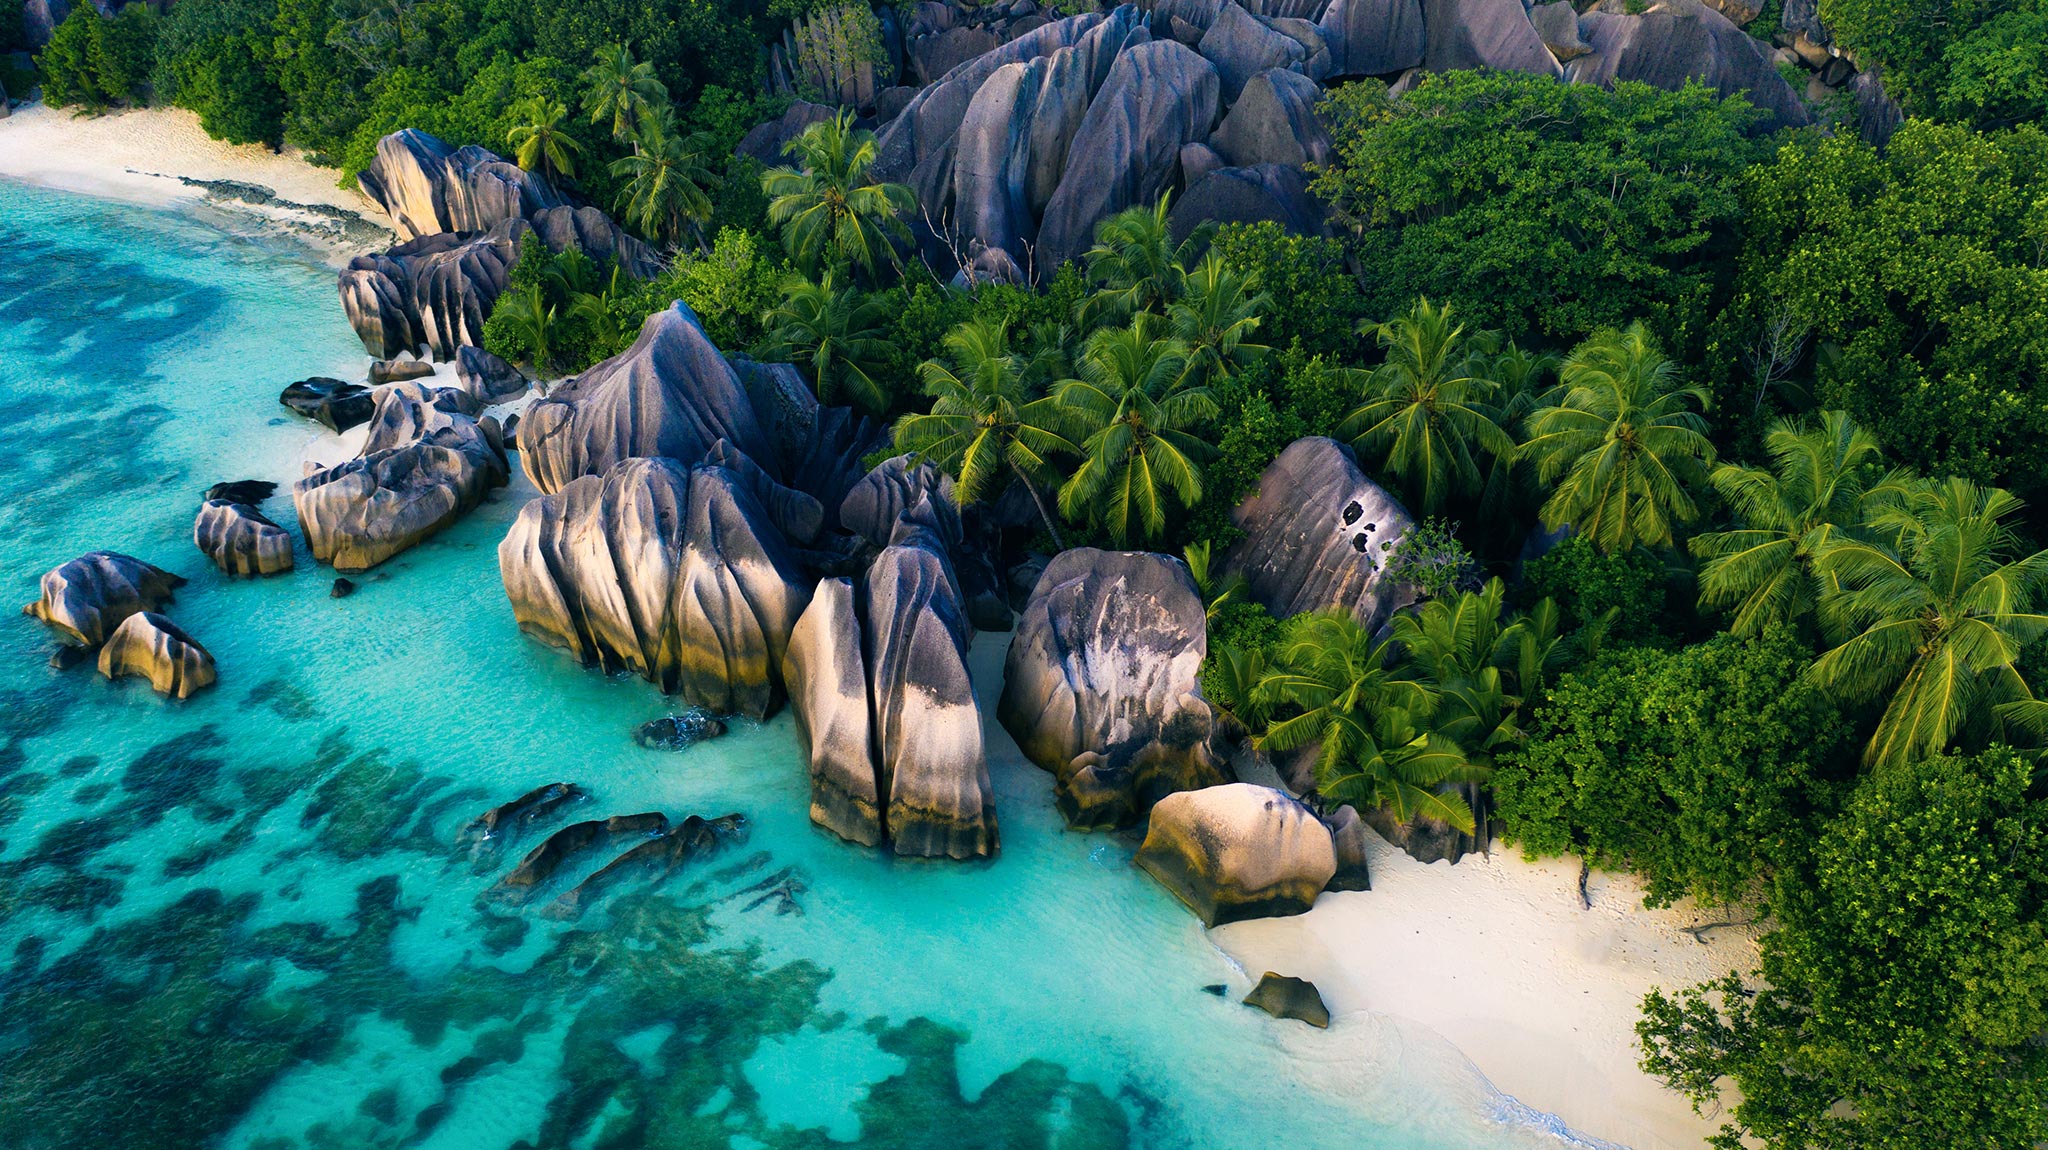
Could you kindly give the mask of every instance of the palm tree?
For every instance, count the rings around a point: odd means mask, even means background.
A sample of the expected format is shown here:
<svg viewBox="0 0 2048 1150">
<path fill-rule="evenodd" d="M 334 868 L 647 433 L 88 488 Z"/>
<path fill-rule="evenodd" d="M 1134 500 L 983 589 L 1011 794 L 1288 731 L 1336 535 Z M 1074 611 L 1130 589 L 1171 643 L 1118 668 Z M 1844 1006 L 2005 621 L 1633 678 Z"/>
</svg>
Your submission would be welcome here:
<svg viewBox="0 0 2048 1150">
<path fill-rule="evenodd" d="M 1202 499 L 1200 462 L 1212 449 L 1189 430 L 1218 411 L 1209 389 L 1188 377 L 1186 348 L 1177 340 L 1156 335 L 1158 317 L 1140 313 L 1127 328 L 1104 328 L 1091 338 L 1078 367 L 1078 377 L 1061 382 L 1055 398 L 1066 419 L 1069 438 L 1081 441 L 1082 464 L 1059 492 L 1059 509 L 1072 521 L 1092 514 L 1120 546 L 1153 540 L 1165 531 L 1169 501 L 1191 508 Z"/>
<path fill-rule="evenodd" d="M 581 147 L 563 128 L 569 113 L 561 102 L 534 98 L 521 105 L 524 122 L 509 129 L 507 141 L 514 148 L 516 163 L 525 171 L 539 171 L 542 176 L 551 179 L 563 176 L 575 176 L 575 159 Z"/>
<path fill-rule="evenodd" d="M 952 364 L 929 360 L 918 369 L 925 393 L 934 400 L 930 413 L 904 415 L 895 426 L 895 440 L 900 450 L 914 452 L 957 476 L 956 494 L 962 502 L 977 502 L 992 493 L 1006 474 L 1028 490 L 1056 548 L 1065 546 L 1039 483 L 1054 474 L 1053 457 L 1080 452 L 1058 431 L 1063 418 L 1055 401 L 1044 395 L 1032 363 L 1011 349 L 1006 328 L 998 321 L 980 317 L 957 326 L 943 340 Z"/>
<path fill-rule="evenodd" d="M 1559 360 L 1554 354 L 1529 352 L 1510 340 L 1502 351 L 1492 357 L 1483 374 L 1499 386 L 1491 402 L 1498 416 L 1496 425 L 1512 435 L 1525 426 L 1528 418 L 1542 404 L 1548 389 L 1545 381 L 1558 370 Z M 1522 450 L 1492 456 L 1480 502 L 1480 522 L 1520 522 L 1530 517 L 1522 512 L 1528 492 L 1536 486 Z"/>
<path fill-rule="evenodd" d="M 683 139 L 670 131 L 656 128 L 637 135 L 635 154 L 622 157 L 610 164 L 611 173 L 626 180 L 619 194 L 623 218 L 647 237 L 676 242 L 687 222 L 693 228 L 709 218 L 713 209 L 705 188 L 716 184 L 718 177 L 707 168 L 701 151 L 705 138 L 700 133 Z"/>
<path fill-rule="evenodd" d="M 1678 382 L 1673 364 L 1658 352 L 1648 331 L 1638 322 L 1619 332 L 1606 331 L 1584 342 L 1566 361 L 1550 397 L 1555 405 L 1538 408 L 1528 419 L 1529 437 L 1522 450 L 1537 463 L 1542 481 L 1557 485 L 1541 510 L 1544 525 L 1553 531 L 1568 523 L 1606 553 L 1622 552 L 1639 543 L 1652 546 L 1671 542 L 1677 526 L 1696 516 L 1696 507 L 1686 488 L 1714 457 L 1703 420 L 1688 404 L 1706 405 L 1705 390 Z"/>
<path fill-rule="evenodd" d="M 2048 551 L 2015 559 L 2020 541 L 2010 525 L 2023 503 L 2007 492 L 1952 478 L 1918 483 L 1904 498 L 1873 516 L 1872 525 L 1879 533 L 1895 533 L 1896 545 L 1838 535 L 1819 551 L 1815 567 L 1826 588 L 1821 603 L 1822 626 L 1837 643 L 1807 670 L 1812 683 L 1849 702 L 1889 698 L 1863 759 L 1869 765 L 1899 764 L 1944 751 L 1965 731 L 1995 728 L 2001 718 L 2032 716 L 2039 706 L 2016 664 L 2023 648 L 2048 634 L 2048 615 L 2039 611 L 2048 577 Z"/>
<path fill-rule="evenodd" d="M 1338 436 L 1350 439 L 1361 450 L 1383 458 L 1386 469 L 1400 480 L 1426 515 L 1440 511 L 1452 497 L 1475 492 L 1481 485 L 1480 456 L 1499 457 L 1514 453 L 1514 441 L 1498 426 L 1498 411 L 1489 403 L 1499 384 L 1482 374 L 1488 363 L 1464 339 L 1464 326 L 1454 320 L 1451 305 L 1435 306 L 1419 298 L 1407 315 L 1367 328 L 1386 351 L 1386 363 L 1370 373 L 1347 372 L 1368 398 L 1339 425 Z"/>
<path fill-rule="evenodd" d="M 781 285 L 785 300 L 767 316 L 769 354 L 808 364 L 819 399 L 830 402 L 845 394 L 872 413 L 880 414 L 890 405 L 887 389 L 874 378 L 890 352 L 887 336 L 888 308 L 880 297 L 863 295 L 851 288 L 838 288 L 829 273 L 822 284 L 792 275 Z"/>
<path fill-rule="evenodd" d="M 1544 661 L 1525 657 L 1529 647 L 1542 648 L 1544 620 L 1502 619 L 1505 585 L 1497 578 L 1489 580 L 1480 590 L 1429 600 L 1415 612 L 1395 616 L 1392 634 L 1415 664 L 1425 669 L 1442 696 L 1430 723 L 1433 730 L 1457 743 L 1472 764 L 1489 768 L 1496 753 L 1523 741 L 1517 721 L 1525 702 L 1516 689 L 1540 690 Z M 1554 636 L 1554 606 L 1548 619 Z M 1508 675 L 1519 672 L 1519 678 L 1512 682 Z"/>
<path fill-rule="evenodd" d="M 1133 206 L 1101 222 L 1096 229 L 1094 246 L 1084 255 L 1088 280 L 1095 285 L 1095 291 L 1082 305 L 1077 318 L 1085 329 L 1120 320 L 1142 311 L 1163 312 L 1184 291 L 1187 267 L 1206 245 L 1216 226 L 1207 220 L 1178 245 L 1173 242 L 1168 222 L 1170 196 L 1163 196 L 1153 207 Z"/>
<path fill-rule="evenodd" d="M 1201 599 L 1205 606 L 1205 618 L 1212 622 L 1225 607 L 1243 600 L 1249 591 L 1249 581 L 1240 573 L 1225 577 L 1214 569 L 1212 540 L 1204 540 L 1184 546 L 1183 557 Z"/>
<path fill-rule="evenodd" d="M 1274 303 L 1269 295 L 1257 290 L 1256 277 L 1238 273 L 1212 252 L 1186 277 L 1184 295 L 1167 308 L 1172 333 L 1188 348 L 1188 369 L 1200 382 L 1213 383 L 1224 381 L 1271 349 L 1248 341 Z"/>
<path fill-rule="evenodd" d="M 878 155 L 873 133 L 855 128 L 852 110 L 843 110 L 832 119 L 813 124 L 783 149 L 800 161 L 797 167 L 777 167 L 762 174 L 762 188 L 772 198 L 767 212 L 770 223 L 781 229 L 786 250 L 801 269 L 812 273 L 823 263 L 835 267 L 849 264 L 873 275 L 884 257 L 893 265 L 898 260 L 893 242 L 910 242 L 910 231 L 899 216 L 916 210 L 915 197 L 905 185 L 875 182 L 869 172 Z"/>
<path fill-rule="evenodd" d="M 574 291 L 571 296 L 568 315 L 585 321 L 595 340 L 609 355 L 625 343 L 626 330 L 620 321 L 614 304 L 631 294 L 636 281 L 621 267 L 614 265 L 606 285 L 596 292 Z"/>
<path fill-rule="evenodd" d="M 1874 487 L 1867 482 L 1881 450 L 1874 436 L 1841 411 L 1822 412 L 1817 428 L 1787 418 L 1774 421 L 1763 441 L 1772 462 L 1769 468 L 1723 464 L 1709 478 L 1740 525 L 1735 529 L 1701 534 L 1688 543 L 1694 555 L 1704 561 L 1699 573 L 1701 604 L 1734 609 L 1730 630 L 1739 635 L 1753 635 L 1773 624 L 1794 622 L 1814 609 L 1825 590 L 1814 567 L 1817 556 L 1835 541 L 1865 525 L 1874 497 L 1883 499 L 1906 481 L 1892 474 Z"/>
<path fill-rule="evenodd" d="M 1262 679 L 1255 697 L 1263 707 L 1295 712 L 1270 724 L 1253 744 L 1282 752 L 1318 744 L 1315 771 L 1319 791 L 1330 800 L 1390 809 L 1399 822 L 1424 814 L 1471 834 L 1476 822 L 1463 795 L 1436 790 L 1448 783 L 1483 781 L 1486 775 L 1450 737 L 1416 726 L 1436 709 L 1440 696 L 1426 683 L 1390 669 L 1393 638 L 1378 640 L 1347 613 L 1297 616 L 1275 655 L 1274 668 Z"/>
<path fill-rule="evenodd" d="M 597 50 L 595 63 L 581 75 L 586 90 L 581 104 L 593 125 L 610 119 L 613 138 L 618 141 L 636 137 L 650 108 L 669 104 L 669 92 L 655 75 L 652 63 L 636 62 L 629 45 L 615 44 Z"/>
<path fill-rule="evenodd" d="M 551 369 L 553 354 L 551 336 L 556 313 L 555 307 L 547 303 L 541 287 L 535 283 L 523 293 L 508 293 L 495 304 L 493 317 L 502 314 L 529 353 L 531 366 L 544 377 Z"/>
</svg>

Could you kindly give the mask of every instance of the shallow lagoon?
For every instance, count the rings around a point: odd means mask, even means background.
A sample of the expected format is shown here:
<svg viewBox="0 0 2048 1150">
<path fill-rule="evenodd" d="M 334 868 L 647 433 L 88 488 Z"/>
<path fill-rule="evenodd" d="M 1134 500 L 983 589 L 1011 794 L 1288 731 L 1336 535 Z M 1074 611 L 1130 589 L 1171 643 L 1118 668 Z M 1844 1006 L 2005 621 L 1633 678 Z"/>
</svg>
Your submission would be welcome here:
<svg viewBox="0 0 2048 1150">
<path fill-rule="evenodd" d="M 373 572 L 343 601 L 301 545 L 294 575 L 230 582 L 191 546 L 190 523 L 204 488 L 226 478 L 290 481 L 318 430 L 275 404 L 282 384 L 310 374 L 357 375 L 363 358 L 336 305 L 331 271 L 298 252 L 169 214 L 0 183 L 0 579 L 14 604 L 31 600 L 41 571 L 96 546 L 131 552 L 191 578 L 169 612 L 217 655 L 221 684 L 186 704 L 42 663 L 51 641 L 33 619 L 0 615 L 0 1146 L 37 1147 L 797 1147 L 1357 1147 L 1507 1147 L 1575 1144 L 1491 1089 L 1452 1048 L 1392 1019 L 1348 1014 L 1323 1033 L 1236 1005 L 1250 982 L 1131 861 L 1131 840 L 1062 832 L 1045 777 L 990 723 L 1004 854 L 988 865 L 906 863 L 844 845 L 808 825 L 806 783 L 786 716 L 680 753 L 640 749 L 631 731 L 669 706 L 642 681 L 597 675 L 518 635 L 498 584 L 494 548 L 530 491 L 522 478 L 448 533 Z M 480 853 L 459 831 L 480 810 L 556 779 L 591 791 L 571 819 L 645 811 L 750 816 L 752 838 L 652 889 L 636 883 L 577 918 L 478 900 L 540 835 Z M 985 695 L 1000 672 L 1001 635 L 976 650 Z M 295 529 L 284 492 L 266 510 Z"/>
</svg>

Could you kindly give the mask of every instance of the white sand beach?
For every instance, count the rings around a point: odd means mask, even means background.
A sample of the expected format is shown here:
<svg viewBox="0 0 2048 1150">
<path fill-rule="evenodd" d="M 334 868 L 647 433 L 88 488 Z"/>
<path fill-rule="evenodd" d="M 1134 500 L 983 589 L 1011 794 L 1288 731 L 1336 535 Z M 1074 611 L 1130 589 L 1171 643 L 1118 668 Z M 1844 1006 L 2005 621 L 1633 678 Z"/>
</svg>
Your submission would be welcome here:
<svg viewBox="0 0 2048 1150">
<path fill-rule="evenodd" d="M 1640 1070 L 1635 1030 L 1642 995 L 1655 986 L 1675 990 L 1755 963 L 1755 929 L 1747 926 L 1712 929 L 1699 942 L 1685 927 L 1748 915 L 1690 906 L 1647 910 L 1637 884 L 1626 876 L 1594 874 L 1588 886 L 1592 907 L 1581 908 L 1576 860 L 1525 861 L 1512 849 L 1425 866 L 1373 835 L 1370 891 L 1324 894 L 1307 915 L 1224 925 L 1211 936 L 1255 978 L 1266 969 L 1314 981 L 1333 1014 L 1333 1031 L 1362 1010 L 1415 1022 L 1443 1036 L 1465 1053 L 1498 1089 L 1529 1109 L 1555 1116 L 1576 1134 L 1644 1150 L 1698 1150 L 1719 1124 L 1692 1113 L 1689 1103 Z"/>
<path fill-rule="evenodd" d="M 171 108 L 118 111 L 93 118 L 36 103 L 21 106 L 0 123 L 0 176 L 144 205 L 207 204 L 227 214 L 323 247 L 334 260 L 391 242 L 380 208 L 356 189 L 339 187 L 339 172 L 308 163 L 294 148 L 276 152 L 259 145 L 232 145 L 207 137 L 194 113 Z"/>
</svg>

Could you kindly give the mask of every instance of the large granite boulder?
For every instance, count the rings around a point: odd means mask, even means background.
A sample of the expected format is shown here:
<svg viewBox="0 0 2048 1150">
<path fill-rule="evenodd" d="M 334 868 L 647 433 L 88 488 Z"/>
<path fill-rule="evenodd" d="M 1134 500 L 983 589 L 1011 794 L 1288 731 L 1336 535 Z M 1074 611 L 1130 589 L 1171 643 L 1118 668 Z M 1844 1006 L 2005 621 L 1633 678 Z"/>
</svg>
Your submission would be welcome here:
<svg viewBox="0 0 2048 1150">
<path fill-rule="evenodd" d="M 100 673 L 109 679 L 137 676 L 147 678 L 157 693 L 182 700 L 217 681 L 215 661 L 206 648 L 162 614 L 146 610 L 128 616 L 101 647 L 97 665 Z"/>
<path fill-rule="evenodd" d="M 765 121 L 748 131 L 735 148 L 737 154 L 752 158 L 768 168 L 789 164 L 791 159 L 784 152 L 788 144 L 802 135 L 812 125 L 832 119 L 837 110 L 829 105 L 797 100 L 778 118 Z"/>
<path fill-rule="evenodd" d="M 687 469 L 670 459 L 629 458 L 599 476 L 583 476 L 524 506 L 499 548 L 500 575 L 521 629 L 592 666 L 630 669 L 668 692 L 713 711 L 765 717 L 781 702 L 781 666 L 792 629 L 807 604 L 810 589 L 787 543 L 744 478 L 719 465 Z"/>
<path fill-rule="evenodd" d="M 1432 71 L 1487 68 L 1562 77 L 1563 71 L 1536 30 L 1521 0 L 1423 0 L 1424 24 L 1427 32 L 1424 65 Z"/>
<path fill-rule="evenodd" d="M 357 457 L 332 467 L 312 469 L 294 485 L 293 496 L 303 533 L 315 558 L 345 572 L 364 571 L 421 542 L 482 502 L 491 489 L 508 483 L 509 469 L 495 419 L 480 421 L 465 412 L 471 401 L 461 393 L 411 382 L 392 386 L 381 393 L 362 449 Z"/>
<path fill-rule="evenodd" d="M 1320 86 L 1297 72 L 1275 69 L 1255 74 L 1246 84 L 1208 143 L 1231 165 L 1239 167 L 1270 163 L 1300 167 L 1309 164 L 1327 164 L 1331 154 L 1331 142 L 1315 111 L 1322 94 Z"/>
<path fill-rule="evenodd" d="M 1179 175 L 1178 155 L 1182 145 L 1207 139 L 1220 107 L 1220 81 L 1214 65 L 1190 49 L 1170 40 L 1138 44 L 1119 54 L 1073 137 L 1059 183 L 1045 209 L 1038 236 L 1039 266 L 1047 276 L 1063 262 L 1079 257 L 1092 242 L 1095 224 L 1129 206 L 1151 204 L 1174 185 Z"/>
<path fill-rule="evenodd" d="M 961 541 L 961 529 L 955 504 L 952 477 L 929 462 L 902 455 L 883 460 L 847 491 L 838 510 L 839 525 L 878 548 L 888 546 L 904 513 L 930 499 L 932 513 L 938 517 L 934 524 L 944 540 L 942 548 L 947 553 Z"/>
<path fill-rule="evenodd" d="M 328 377 L 312 377 L 287 385 L 280 395 L 280 403 L 300 415 L 314 419 L 336 432 L 345 431 L 369 421 L 375 410 L 375 394 L 369 387 Z"/>
<path fill-rule="evenodd" d="M 1592 49 L 1581 36 L 1578 12 L 1570 0 L 1553 0 L 1549 3 L 1533 5 L 1530 9 L 1531 22 L 1554 57 L 1562 63 L 1567 63 L 1589 53 Z"/>
<path fill-rule="evenodd" d="M 1192 183 L 1185 193 L 1175 198 L 1169 211 L 1169 224 L 1176 241 L 1183 240 L 1205 221 L 1249 223 L 1270 219 L 1296 235 L 1319 235 L 1325 230 L 1325 210 L 1309 190 L 1309 179 L 1300 167 L 1267 163 L 1248 167 L 1222 167 L 1209 172 Z"/>
<path fill-rule="evenodd" d="M 1235 101 L 1253 76 L 1269 69 L 1302 68 L 1307 52 L 1302 44 L 1253 16 L 1235 2 L 1221 5 L 1196 46 L 1201 56 L 1214 65 L 1219 79 L 1222 98 L 1226 104 Z"/>
<path fill-rule="evenodd" d="M 476 346 L 465 346 L 458 349 L 455 359 L 458 380 L 463 390 L 482 405 L 496 404 L 520 397 L 529 389 L 529 382 L 519 369 L 493 353 Z"/>
<path fill-rule="evenodd" d="M 1299 914 L 1309 909 L 1337 870 L 1330 832 L 1307 807 L 1277 789 L 1242 782 L 1166 795 L 1153 808 L 1147 835 L 1136 857 L 1137 863 L 1190 907 L 1207 927 L 1250 918 Z"/>
<path fill-rule="evenodd" d="M 1290 444 L 1262 475 L 1256 491 L 1233 512 L 1233 523 L 1246 534 L 1226 560 L 1225 574 L 1245 577 L 1251 596 L 1281 618 L 1308 611 L 1343 610 L 1371 629 L 1414 599 L 1413 587 L 1387 582 L 1383 571 L 1393 548 L 1414 523 L 1396 499 L 1364 476 L 1350 448 L 1324 437 L 1307 437 Z"/>
<path fill-rule="evenodd" d="M 27 47 L 38 51 L 47 46 L 56 27 L 68 17 L 72 6 L 68 0 L 22 0 L 22 29 L 24 41 Z"/>
<path fill-rule="evenodd" d="M 963 859 L 996 854 L 999 840 L 993 796 L 984 753 L 981 718 L 967 664 L 968 625 L 945 554 L 921 543 L 902 542 L 883 549 L 866 574 L 869 690 L 880 773 L 879 793 L 887 796 L 886 828 L 898 855 Z"/>
<path fill-rule="evenodd" d="M 194 543 L 223 571 L 232 575 L 255 576 L 276 574 L 292 570 L 294 563 L 292 540 L 288 532 L 253 507 L 224 499 L 209 499 L 203 504 L 194 524 Z"/>
<path fill-rule="evenodd" d="M 510 220 L 525 218 L 544 208 L 567 205 L 567 200 L 542 176 L 526 171 L 479 146 L 455 148 L 428 133 L 408 128 L 380 138 L 373 162 L 357 179 L 362 192 L 384 209 L 402 242 L 439 233 L 486 231 Z"/>
<path fill-rule="evenodd" d="M 782 667 L 800 740 L 806 751 L 811 781 L 810 820 L 845 839 L 870 847 L 883 840 L 886 800 L 874 758 L 868 685 L 860 620 L 851 580 L 839 578 L 820 581 L 791 635 Z"/>
<path fill-rule="evenodd" d="M 981 27 L 955 26 L 933 34 L 916 38 L 908 45 L 913 74 L 920 84 L 929 84 L 940 79 L 957 67 L 995 49 L 1000 44 L 994 33 Z"/>
<path fill-rule="evenodd" d="M 1804 104 L 1775 68 L 1767 45 L 1751 37 L 1722 14 L 1695 0 L 1658 0 L 1654 7 L 1640 14 L 1598 8 L 1580 15 L 1580 31 L 1592 51 L 1572 61 L 1567 74 L 1572 81 L 1608 85 L 1630 79 L 1666 89 L 1676 89 L 1696 79 L 1724 96 L 1743 92 L 1752 104 L 1769 112 L 1775 126 L 1802 126 L 1810 119 Z"/>
<path fill-rule="evenodd" d="M 624 459 L 636 457 L 665 457 L 690 465 L 699 461 L 720 438 L 755 460 L 774 458 L 774 447 L 765 434 L 736 372 L 705 334 L 697 316 L 681 302 L 648 318 L 634 344 L 621 354 L 594 367 L 527 408 L 517 435 L 522 465 L 541 492 L 555 492 L 580 476 L 600 474 Z"/>
<path fill-rule="evenodd" d="M 1426 48 L 1426 32 L 1420 0 L 1330 0 L 1318 23 L 1330 50 L 1330 75 L 1345 77 L 1377 76 L 1395 73 L 1422 65 Z"/>
<path fill-rule="evenodd" d="M 509 270 L 519 257 L 519 246 L 531 226 L 516 217 L 477 233 L 434 233 L 416 237 L 387 251 L 355 257 L 339 275 L 339 290 L 348 320 L 368 352 L 379 360 L 424 350 L 439 359 L 452 358 L 462 346 L 482 344 L 484 322 L 508 283 Z"/>
<path fill-rule="evenodd" d="M 140 612 L 159 610 L 187 580 L 131 556 L 111 551 L 92 551 L 60 565 L 41 576 L 39 598 L 23 607 L 23 613 L 46 623 L 69 646 L 97 648 L 128 618 Z"/>
<path fill-rule="evenodd" d="M 1070 827 L 1104 830 L 1137 821 L 1165 794 L 1222 784 L 1226 780 L 1209 745 L 1215 719 L 1200 693 L 1199 674 L 1207 652 L 1205 607 L 1184 563 L 1164 555 L 1080 548 L 1061 553 L 1046 567 L 1021 614 L 1008 654 L 998 717 L 1028 757 L 1057 777 L 1055 798 Z"/>
</svg>

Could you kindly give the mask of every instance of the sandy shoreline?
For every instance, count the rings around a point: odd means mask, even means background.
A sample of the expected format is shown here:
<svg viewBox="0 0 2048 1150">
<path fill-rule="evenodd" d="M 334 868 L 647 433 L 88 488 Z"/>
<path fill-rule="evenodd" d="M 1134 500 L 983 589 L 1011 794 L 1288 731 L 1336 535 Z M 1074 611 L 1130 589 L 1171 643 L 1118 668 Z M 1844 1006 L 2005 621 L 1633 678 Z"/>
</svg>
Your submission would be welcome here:
<svg viewBox="0 0 2048 1150">
<path fill-rule="evenodd" d="M 1753 965 L 1756 952 L 1753 928 L 1719 928 L 1698 941 L 1682 928 L 1735 916 L 1683 905 L 1661 911 L 1642 907 L 1640 887 L 1630 877 L 1595 874 L 1589 884 L 1592 909 L 1582 909 L 1577 896 L 1578 865 L 1569 859 L 1526 863 L 1511 849 L 1450 864 L 1422 865 L 1374 835 L 1371 891 L 1325 894 L 1307 915 L 1225 925 L 1211 937 L 1253 977 L 1266 970 L 1307 978 L 1318 986 L 1333 1015 L 1333 1031 L 1361 1010 L 1419 1023 L 1461 1049 L 1496 1088 L 1530 1110 L 1554 1116 L 1573 1133 L 1642 1150 L 1698 1150 L 1719 1124 L 1695 1115 L 1685 1100 L 1639 1069 L 1635 1031 L 1641 996 L 1654 986 L 1675 989 Z"/>
<path fill-rule="evenodd" d="M 355 254 L 391 243 L 381 210 L 357 190 L 338 187 L 339 172 L 308 163 L 293 149 L 278 154 L 258 145 L 231 145 L 206 137 L 195 114 L 179 109 L 138 109 L 77 118 L 67 110 L 32 104 L 18 107 L 0 123 L 0 177 L 149 206 L 200 205 L 261 232 L 288 236 L 318 247 L 329 262 L 340 263 Z"/>
</svg>

